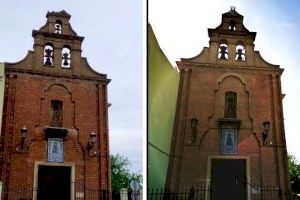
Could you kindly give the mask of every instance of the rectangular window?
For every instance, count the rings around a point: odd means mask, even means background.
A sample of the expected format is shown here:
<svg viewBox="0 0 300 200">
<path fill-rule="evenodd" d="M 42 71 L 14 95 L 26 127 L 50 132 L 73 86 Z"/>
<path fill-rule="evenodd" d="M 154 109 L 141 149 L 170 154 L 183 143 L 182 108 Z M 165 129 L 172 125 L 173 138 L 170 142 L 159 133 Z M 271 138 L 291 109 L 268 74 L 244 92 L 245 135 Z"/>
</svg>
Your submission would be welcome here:
<svg viewBox="0 0 300 200">
<path fill-rule="evenodd" d="M 235 129 L 221 129 L 221 148 L 221 154 L 226 155 L 237 155 L 237 130 Z"/>
</svg>

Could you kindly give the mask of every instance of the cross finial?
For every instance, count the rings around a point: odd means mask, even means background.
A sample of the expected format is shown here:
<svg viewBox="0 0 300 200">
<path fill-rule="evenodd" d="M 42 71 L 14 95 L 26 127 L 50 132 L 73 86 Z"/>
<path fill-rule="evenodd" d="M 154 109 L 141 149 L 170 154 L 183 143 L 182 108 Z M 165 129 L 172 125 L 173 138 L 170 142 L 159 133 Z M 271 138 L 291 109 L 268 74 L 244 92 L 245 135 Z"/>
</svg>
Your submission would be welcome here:
<svg viewBox="0 0 300 200">
<path fill-rule="evenodd" d="M 230 6 L 230 10 L 231 10 L 235 11 L 236 7 L 234 6 Z"/>
</svg>

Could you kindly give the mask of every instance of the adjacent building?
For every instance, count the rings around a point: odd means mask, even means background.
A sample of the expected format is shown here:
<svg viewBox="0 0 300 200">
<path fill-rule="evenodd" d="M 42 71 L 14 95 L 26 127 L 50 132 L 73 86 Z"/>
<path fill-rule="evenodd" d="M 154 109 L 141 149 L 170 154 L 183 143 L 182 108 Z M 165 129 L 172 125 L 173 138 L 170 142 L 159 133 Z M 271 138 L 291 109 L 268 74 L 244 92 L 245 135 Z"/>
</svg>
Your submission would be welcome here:
<svg viewBox="0 0 300 200">
<path fill-rule="evenodd" d="M 150 24 L 148 24 L 148 120 L 148 188 L 164 188 L 165 184 L 169 159 L 170 153 L 172 132 L 175 115 L 177 94 L 179 82 L 179 75 L 177 71 L 168 60 L 159 46 Z"/>
<path fill-rule="evenodd" d="M 108 198 L 106 191 L 110 190 L 110 178 L 109 155 L 107 86 L 110 81 L 106 75 L 95 71 L 88 63 L 86 58 L 81 56 L 81 47 L 84 37 L 78 36 L 71 26 L 70 21 L 71 16 L 65 10 L 58 12 L 48 12 L 46 16 L 47 22 L 38 30 L 33 30 L 32 35 L 34 39 L 33 51 L 28 51 L 26 57 L 16 63 L 5 63 L 5 88 L 2 127 L 2 131 L 0 143 L 0 177 L 4 188 L 3 199 L 93 199 Z"/>
<path fill-rule="evenodd" d="M 1 136 L 1 132 L 2 112 L 3 107 L 4 93 L 4 85 L 5 81 L 4 70 L 4 63 L 0 63 L 0 138 Z"/>
<path fill-rule="evenodd" d="M 179 193 L 185 188 L 190 188 L 189 197 L 193 197 L 200 191 L 202 199 L 211 199 L 215 200 L 224 199 L 290 199 L 290 186 L 288 172 L 282 101 L 284 97 L 281 90 L 281 76 L 283 69 L 278 65 L 271 64 L 264 60 L 258 51 L 254 50 L 254 44 L 256 33 L 248 30 L 243 23 L 243 16 L 236 11 L 235 7 L 231 7 L 230 11 L 223 14 L 221 23 L 216 29 L 208 29 L 209 40 L 209 47 L 205 47 L 200 54 L 192 58 L 183 58 L 176 63 L 180 71 L 180 79 L 175 120 L 172 138 L 172 145 L 166 187 Z"/>
</svg>

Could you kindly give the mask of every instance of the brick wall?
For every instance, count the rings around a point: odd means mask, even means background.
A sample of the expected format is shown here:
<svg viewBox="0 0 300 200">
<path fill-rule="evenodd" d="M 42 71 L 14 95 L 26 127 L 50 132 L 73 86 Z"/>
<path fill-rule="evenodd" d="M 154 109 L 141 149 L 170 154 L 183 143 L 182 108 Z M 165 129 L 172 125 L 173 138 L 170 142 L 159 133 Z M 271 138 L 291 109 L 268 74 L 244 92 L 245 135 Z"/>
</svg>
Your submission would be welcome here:
<svg viewBox="0 0 300 200">
<path fill-rule="evenodd" d="M 82 58 L 80 54 L 74 53 L 72 58 L 71 67 L 68 69 L 60 67 L 62 62 L 56 61 L 53 66 L 44 66 L 42 62 L 36 62 L 36 60 L 42 60 L 44 48 L 36 48 L 33 52 L 29 51 L 28 55 L 22 60 L 16 63 L 5 63 L 5 73 L 6 77 L 3 116 L 2 134 L 0 144 L 0 180 L 4 183 L 4 187 L 12 187 L 17 188 L 22 186 L 37 187 L 37 173 L 39 165 L 46 165 L 71 166 L 74 172 L 71 177 L 73 181 L 84 183 L 86 187 L 95 188 L 100 188 L 106 190 L 110 188 L 109 151 L 108 134 L 108 124 L 107 111 L 108 107 L 107 98 L 107 85 L 110 81 L 105 75 L 94 71 L 88 64 L 86 58 Z M 51 100 L 58 100 L 63 102 L 63 129 L 67 129 L 67 134 L 64 140 L 64 163 L 55 163 L 47 162 L 47 140 L 44 129 L 50 126 L 51 116 Z M 35 41 L 35 46 L 51 41 L 56 41 L 52 43 L 59 48 L 54 48 L 55 54 L 59 55 L 60 47 L 65 43 L 70 43 L 71 38 L 80 50 L 82 39 L 78 36 L 62 36 L 67 38 L 61 40 L 62 35 L 50 33 L 53 35 L 45 37 L 45 34 L 48 29 L 44 26 L 39 33 L 34 35 Z M 21 145 L 20 129 L 25 126 L 28 131 L 25 140 L 25 144 L 29 147 L 27 151 L 19 152 L 15 149 Z M 89 134 L 94 130 L 97 137 L 94 146 L 95 155 L 91 156 L 88 155 L 87 146 L 89 139 Z M 63 11 L 47 14 L 48 19 L 64 17 L 67 24 L 69 18 Z M 67 34 L 75 34 L 69 28 Z"/>
</svg>

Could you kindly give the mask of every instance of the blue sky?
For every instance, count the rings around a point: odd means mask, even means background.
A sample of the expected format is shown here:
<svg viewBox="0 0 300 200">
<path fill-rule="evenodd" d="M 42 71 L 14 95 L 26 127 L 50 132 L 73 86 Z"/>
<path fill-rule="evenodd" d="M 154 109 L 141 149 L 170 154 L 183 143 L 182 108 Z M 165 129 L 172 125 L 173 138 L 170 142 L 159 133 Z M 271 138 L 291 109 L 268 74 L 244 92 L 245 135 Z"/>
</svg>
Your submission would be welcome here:
<svg viewBox="0 0 300 200">
<path fill-rule="evenodd" d="M 58 1 L 52 0 L 33 0 L 27 1 L 11 0 L 1 2 L 0 23 L 0 62 L 15 62 L 21 60 L 26 54 L 28 50 L 32 50 L 33 44 L 33 39 L 31 35 L 33 29 L 38 29 L 45 24 L 47 11 L 58 11 L 65 10 L 72 15 L 70 22 L 77 34 L 85 37 L 82 46 L 82 55 L 87 58 L 89 63 L 96 71 L 107 74 L 112 80 L 108 87 L 108 100 L 112 105 L 109 109 L 110 153 L 120 153 L 128 157 L 132 163 L 134 171 L 142 171 L 142 158 L 143 154 L 142 149 L 143 120 L 142 112 L 143 106 L 142 102 L 143 74 L 143 20 L 142 10 L 143 2 L 139 0 L 132 0 L 128 1 L 120 0 L 104 0 L 72 1 L 62 0 Z"/>
<path fill-rule="evenodd" d="M 181 58 L 189 58 L 199 54 L 203 47 L 208 45 L 209 38 L 208 37 L 207 28 L 216 28 L 221 22 L 221 15 L 229 10 L 231 6 L 236 6 L 236 11 L 244 16 L 244 24 L 249 31 L 257 32 L 255 44 L 255 50 L 259 50 L 264 59 L 273 64 L 277 64 L 285 69 L 282 78 L 282 92 L 286 95 L 283 101 L 284 118 L 287 147 L 288 152 L 296 156 L 297 160 L 300 161 L 300 133 L 299 129 L 300 119 L 300 68 L 299 64 L 300 42 L 300 14 L 299 10 L 300 6 L 300 1 L 294 0 L 287 1 L 255 0 L 248 1 L 226 0 L 211 0 L 207 1 L 191 0 L 187 1 L 179 0 L 167 0 L 163 1 L 157 0 L 149 0 L 149 21 L 156 35 L 158 41 L 165 54 L 173 65 Z"/>
</svg>

